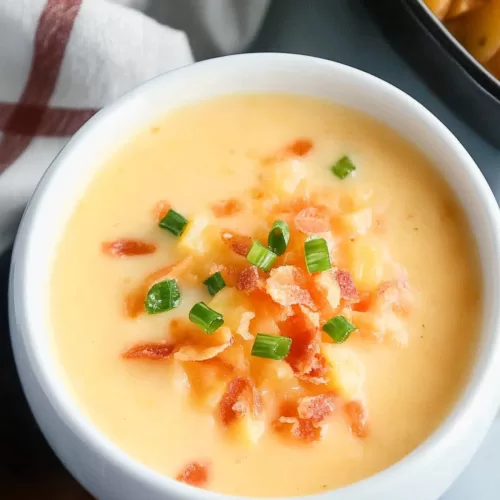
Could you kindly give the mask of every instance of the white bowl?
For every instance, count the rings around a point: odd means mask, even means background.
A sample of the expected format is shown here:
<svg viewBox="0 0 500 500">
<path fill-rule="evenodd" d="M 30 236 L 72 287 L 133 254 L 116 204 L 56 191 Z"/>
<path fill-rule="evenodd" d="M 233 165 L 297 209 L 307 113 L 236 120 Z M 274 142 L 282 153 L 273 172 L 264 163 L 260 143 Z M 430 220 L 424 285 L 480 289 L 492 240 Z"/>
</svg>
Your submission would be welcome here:
<svg viewBox="0 0 500 500">
<path fill-rule="evenodd" d="M 60 377 L 52 348 L 47 290 L 56 246 L 69 216 L 105 156 L 122 144 L 139 129 L 170 110 L 191 102 L 223 94 L 245 92 L 287 92 L 321 97 L 356 108 L 386 123 L 425 152 L 462 200 L 478 246 L 484 281 L 484 320 L 478 354 L 469 382 L 453 411 L 432 436 L 401 461 L 380 473 L 347 487 L 307 498 L 329 500 L 433 500 L 439 497 L 467 464 L 483 439 L 497 411 L 500 401 L 500 345 L 498 300 L 500 296 L 500 222 L 498 206 L 485 180 L 469 155 L 453 135 L 425 108 L 395 87 L 363 72 L 337 63 L 298 55 L 274 54 L 253 54 L 232 56 L 203 62 L 157 77 L 119 100 L 96 115 L 73 138 L 56 159 L 40 183 L 23 218 L 14 249 L 10 287 L 10 325 L 16 362 L 28 401 L 40 427 L 56 453 L 71 472 L 96 498 L 103 500 L 227 499 L 231 497 L 192 488 L 156 473 L 125 454 L 94 426 L 78 408 Z M 458 340 L 469 332 L 456 332 Z"/>
</svg>

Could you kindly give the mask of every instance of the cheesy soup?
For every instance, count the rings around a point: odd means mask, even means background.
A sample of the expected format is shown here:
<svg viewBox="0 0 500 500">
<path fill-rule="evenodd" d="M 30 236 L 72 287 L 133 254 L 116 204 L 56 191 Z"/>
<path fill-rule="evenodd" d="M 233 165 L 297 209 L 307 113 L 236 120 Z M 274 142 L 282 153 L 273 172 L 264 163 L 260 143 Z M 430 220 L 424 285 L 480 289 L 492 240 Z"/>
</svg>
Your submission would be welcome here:
<svg viewBox="0 0 500 500">
<path fill-rule="evenodd" d="M 251 496 L 289 496 L 311 494 L 344 486 L 387 468 L 412 451 L 430 435 L 451 410 L 467 378 L 481 325 L 481 281 L 474 242 L 458 201 L 424 155 L 384 125 L 356 111 L 308 97 L 260 94 L 223 97 L 181 108 L 141 132 L 111 156 L 85 192 L 63 234 L 55 261 L 50 292 L 55 349 L 70 392 L 91 421 L 123 451 L 159 473 L 195 486 L 227 494 Z"/>
</svg>

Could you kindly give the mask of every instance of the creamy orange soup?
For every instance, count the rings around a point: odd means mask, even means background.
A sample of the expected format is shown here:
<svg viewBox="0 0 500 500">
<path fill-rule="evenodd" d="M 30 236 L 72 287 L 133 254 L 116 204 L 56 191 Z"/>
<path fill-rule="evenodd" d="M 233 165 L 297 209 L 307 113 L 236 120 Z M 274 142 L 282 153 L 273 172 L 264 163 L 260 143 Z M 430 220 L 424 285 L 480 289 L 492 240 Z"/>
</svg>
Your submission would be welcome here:
<svg viewBox="0 0 500 500">
<path fill-rule="evenodd" d="M 481 282 L 474 243 L 462 210 L 447 185 L 424 156 L 392 130 L 359 112 L 312 98 L 266 94 L 222 97 L 179 109 L 138 134 L 110 158 L 88 188 L 63 233 L 55 261 L 50 292 L 55 349 L 70 392 L 90 420 L 123 451 L 158 472 L 196 486 L 233 495 L 264 496 L 303 495 L 341 487 L 389 467 L 423 442 L 449 413 L 467 378 L 481 323 Z M 215 274 L 218 285 L 209 292 L 204 280 Z M 282 227 L 268 236 L 276 220 Z M 204 322 L 206 312 L 214 322 Z"/>
</svg>

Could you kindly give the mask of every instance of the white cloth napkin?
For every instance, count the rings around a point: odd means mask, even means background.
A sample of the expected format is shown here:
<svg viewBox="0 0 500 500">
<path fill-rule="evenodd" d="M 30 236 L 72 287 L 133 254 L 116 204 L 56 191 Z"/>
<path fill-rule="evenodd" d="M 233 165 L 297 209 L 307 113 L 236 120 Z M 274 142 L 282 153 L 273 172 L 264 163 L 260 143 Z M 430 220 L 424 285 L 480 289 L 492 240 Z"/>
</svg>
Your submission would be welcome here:
<svg viewBox="0 0 500 500">
<path fill-rule="evenodd" d="M 193 62 L 193 55 L 186 34 L 165 24 L 187 31 L 199 58 L 240 51 L 249 43 L 257 31 L 266 12 L 269 0 L 0 0 L 0 253 L 11 244 L 26 202 L 49 164 L 75 131 L 100 108 L 141 83 L 161 73 Z M 145 14 L 154 15 L 160 22 Z"/>
</svg>

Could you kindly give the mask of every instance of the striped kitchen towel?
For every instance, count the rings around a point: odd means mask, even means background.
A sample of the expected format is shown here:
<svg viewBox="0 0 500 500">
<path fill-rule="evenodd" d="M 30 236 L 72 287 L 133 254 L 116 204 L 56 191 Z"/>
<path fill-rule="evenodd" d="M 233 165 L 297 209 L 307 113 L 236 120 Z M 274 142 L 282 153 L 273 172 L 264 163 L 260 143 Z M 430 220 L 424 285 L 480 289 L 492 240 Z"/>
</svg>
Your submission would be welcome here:
<svg viewBox="0 0 500 500">
<path fill-rule="evenodd" d="M 159 74 L 193 62 L 193 56 L 185 31 L 189 35 L 195 52 L 200 58 L 243 50 L 258 30 L 270 0 L 96 0 L 0 0 L 0 253 L 11 244 L 26 203 L 43 173 L 72 134 L 100 108 L 141 83 Z"/>
</svg>

